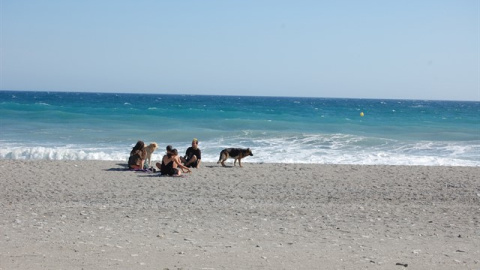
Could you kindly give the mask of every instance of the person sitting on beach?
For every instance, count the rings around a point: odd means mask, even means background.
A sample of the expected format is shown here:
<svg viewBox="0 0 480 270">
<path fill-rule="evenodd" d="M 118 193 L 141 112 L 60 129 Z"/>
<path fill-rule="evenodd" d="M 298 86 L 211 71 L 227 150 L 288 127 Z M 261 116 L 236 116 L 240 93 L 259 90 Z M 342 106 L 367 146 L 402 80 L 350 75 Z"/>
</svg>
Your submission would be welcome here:
<svg viewBox="0 0 480 270">
<path fill-rule="evenodd" d="M 179 159 L 178 155 L 178 151 L 176 149 L 172 149 L 170 152 L 163 156 L 162 162 L 161 163 L 157 163 L 156 165 L 160 170 L 162 175 L 176 176 L 180 176 L 182 172 L 191 172 L 189 168 L 183 165 L 182 164 Z M 179 166 L 181 170 L 178 169 Z"/>
<path fill-rule="evenodd" d="M 166 148 L 166 155 L 171 155 L 173 149 L 172 145 L 167 145 Z M 156 165 L 156 166 L 160 171 L 161 169 L 161 163 L 157 162 Z M 154 172 L 157 170 L 153 169 Z M 164 156 L 165 158 L 165 155 Z M 162 158 L 163 160 L 163 157 Z"/>
<path fill-rule="evenodd" d="M 170 145 L 169 144 L 166 148 L 166 154 L 172 153 L 171 152 L 173 149 L 174 148 Z"/>
<path fill-rule="evenodd" d="M 184 157 L 181 157 L 181 160 L 185 165 L 187 167 L 199 168 L 201 161 L 201 151 L 198 147 L 198 141 L 195 137 L 192 142 L 192 146 L 187 149 Z"/>
<path fill-rule="evenodd" d="M 128 162 L 128 167 L 131 169 L 140 170 L 144 168 L 144 164 L 146 157 L 147 154 L 145 149 L 145 145 L 143 141 L 138 141 L 131 151 L 130 156 Z"/>
</svg>

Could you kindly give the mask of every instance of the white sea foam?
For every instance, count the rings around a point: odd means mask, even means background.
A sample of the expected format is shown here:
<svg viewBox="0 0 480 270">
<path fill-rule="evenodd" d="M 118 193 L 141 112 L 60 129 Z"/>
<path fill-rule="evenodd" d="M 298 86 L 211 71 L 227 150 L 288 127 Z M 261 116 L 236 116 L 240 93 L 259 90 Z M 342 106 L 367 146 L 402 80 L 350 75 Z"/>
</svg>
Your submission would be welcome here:
<svg viewBox="0 0 480 270">
<path fill-rule="evenodd" d="M 0 159 L 10 159 L 33 160 L 124 160 L 128 155 L 128 150 L 118 151 L 110 149 L 106 149 L 86 148 L 82 149 L 77 147 L 42 147 L 44 146 L 30 147 L 14 146 L 0 149 Z"/>
<path fill-rule="evenodd" d="M 383 165 L 422 165 L 445 166 L 480 166 L 480 143 L 472 145 L 464 145 L 458 142 L 420 142 L 408 143 L 385 139 L 361 137 L 341 134 L 319 135 L 298 135 L 273 138 L 261 137 L 253 139 L 246 136 L 250 132 L 246 131 L 241 137 L 219 138 L 212 140 L 201 141 L 200 146 L 202 150 L 202 160 L 208 162 L 216 162 L 221 150 L 228 147 L 251 148 L 254 156 L 246 158 L 245 162 L 268 163 L 299 163 L 332 164 Z M 101 146 L 97 147 L 77 145 L 53 146 L 31 146 L 0 143 L 0 159 L 55 160 L 111 160 L 126 161 L 132 145 L 118 146 Z M 160 147 L 152 156 L 152 160 L 160 160 L 164 152 L 164 148 L 169 142 L 157 141 Z M 189 146 L 189 142 L 174 145 L 182 155 Z"/>
</svg>

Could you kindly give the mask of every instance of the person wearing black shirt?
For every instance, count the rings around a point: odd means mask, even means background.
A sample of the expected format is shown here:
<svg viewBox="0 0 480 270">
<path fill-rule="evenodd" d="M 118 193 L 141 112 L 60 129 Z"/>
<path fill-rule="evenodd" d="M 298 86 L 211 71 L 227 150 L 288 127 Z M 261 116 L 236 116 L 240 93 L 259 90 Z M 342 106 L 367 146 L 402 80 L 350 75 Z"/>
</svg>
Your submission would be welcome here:
<svg viewBox="0 0 480 270">
<path fill-rule="evenodd" d="M 182 161 L 186 167 L 188 167 L 199 168 L 201 161 L 201 151 L 198 147 L 198 141 L 197 139 L 193 139 L 192 144 L 192 146 L 187 149 L 186 152 L 185 156 L 181 158 Z"/>
</svg>

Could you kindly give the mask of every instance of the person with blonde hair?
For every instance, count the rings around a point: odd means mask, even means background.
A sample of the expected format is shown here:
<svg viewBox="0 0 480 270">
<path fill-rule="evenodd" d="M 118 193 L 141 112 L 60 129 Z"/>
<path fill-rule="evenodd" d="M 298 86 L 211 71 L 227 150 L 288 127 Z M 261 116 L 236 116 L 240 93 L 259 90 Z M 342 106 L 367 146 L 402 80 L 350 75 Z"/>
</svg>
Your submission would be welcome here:
<svg viewBox="0 0 480 270">
<path fill-rule="evenodd" d="M 184 157 L 181 157 L 181 160 L 187 168 L 188 167 L 199 168 L 201 161 L 201 151 L 198 147 L 198 139 L 194 138 L 192 141 L 192 146 L 187 149 Z"/>
</svg>

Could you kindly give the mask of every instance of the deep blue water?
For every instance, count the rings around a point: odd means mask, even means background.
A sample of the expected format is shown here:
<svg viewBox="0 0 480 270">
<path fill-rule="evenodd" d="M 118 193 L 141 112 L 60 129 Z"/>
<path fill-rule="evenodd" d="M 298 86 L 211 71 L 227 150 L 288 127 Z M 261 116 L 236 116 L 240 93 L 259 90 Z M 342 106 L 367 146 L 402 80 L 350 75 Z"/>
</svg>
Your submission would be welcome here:
<svg viewBox="0 0 480 270">
<path fill-rule="evenodd" d="M 39 92 L 0 91 L 0 159 L 104 160 L 126 160 L 131 147 L 139 140 L 158 143 L 161 149 L 154 153 L 154 159 L 160 159 L 166 145 L 171 144 L 183 154 L 193 138 L 199 138 L 203 161 L 217 161 L 220 150 L 227 147 L 250 147 L 255 155 L 247 160 L 251 162 L 260 162 L 364 164 L 480 166 L 480 102 L 403 100 L 348 99 L 314 98 L 178 95 Z"/>
</svg>

